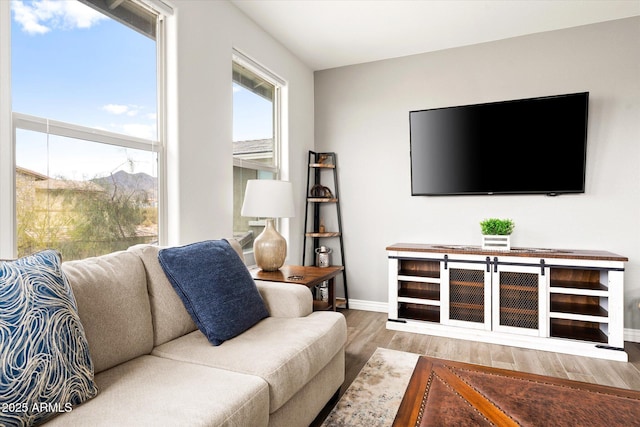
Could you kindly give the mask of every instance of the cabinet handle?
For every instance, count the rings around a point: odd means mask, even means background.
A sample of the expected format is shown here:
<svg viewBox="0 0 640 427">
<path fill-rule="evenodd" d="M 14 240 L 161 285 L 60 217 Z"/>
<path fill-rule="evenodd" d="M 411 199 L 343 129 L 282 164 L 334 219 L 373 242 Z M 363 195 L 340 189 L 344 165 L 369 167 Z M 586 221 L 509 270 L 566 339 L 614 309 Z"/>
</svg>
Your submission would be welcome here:
<svg viewBox="0 0 640 427">
<path fill-rule="evenodd" d="M 446 253 L 444 256 L 444 269 L 447 270 L 448 268 L 448 256 Z"/>
<path fill-rule="evenodd" d="M 494 257 L 494 273 L 497 273 L 498 269 L 498 257 Z"/>
<path fill-rule="evenodd" d="M 540 260 L 541 271 L 541 275 L 544 276 L 545 274 L 545 260 L 543 259 Z"/>
<path fill-rule="evenodd" d="M 491 261 L 489 256 L 487 256 L 486 259 L 486 272 L 490 272 L 490 269 Z"/>
</svg>

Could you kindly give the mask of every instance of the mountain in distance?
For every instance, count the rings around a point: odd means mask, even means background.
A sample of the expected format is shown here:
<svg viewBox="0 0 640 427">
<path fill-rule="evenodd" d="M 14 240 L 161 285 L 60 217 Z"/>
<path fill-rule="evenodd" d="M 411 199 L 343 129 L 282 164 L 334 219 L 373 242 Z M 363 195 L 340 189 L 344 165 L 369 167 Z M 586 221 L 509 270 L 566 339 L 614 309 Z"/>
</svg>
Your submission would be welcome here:
<svg viewBox="0 0 640 427">
<path fill-rule="evenodd" d="M 142 172 L 131 174 L 122 170 L 120 170 L 112 175 L 93 179 L 91 181 L 112 192 L 114 185 L 118 194 L 130 194 L 135 193 L 146 198 L 150 201 L 156 201 L 157 197 L 157 178 Z"/>
</svg>

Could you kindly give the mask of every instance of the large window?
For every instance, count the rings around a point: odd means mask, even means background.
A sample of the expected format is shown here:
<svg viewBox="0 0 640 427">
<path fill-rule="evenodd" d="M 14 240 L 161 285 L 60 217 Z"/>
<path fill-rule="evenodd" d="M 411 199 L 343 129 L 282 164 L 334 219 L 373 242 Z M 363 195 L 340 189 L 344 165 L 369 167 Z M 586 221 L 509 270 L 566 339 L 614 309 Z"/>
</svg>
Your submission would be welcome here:
<svg viewBox="0 0 640 427">
<path fill-rule="evenodd" d="M 278 78 L 241 55 L 235 54 L 233 64 L 233 136 L 234 210 L 234 235 L 245 249 L 250 249 L 254 239 L 262 230 L 264 223 L 263 219 L 242 217 L 240 213 L 247 181 L 251 179 L 278 179 L 280 163 L 280 97 L 282 82 Z"/>
<path fill-rule="evenodd" d="M 157 55 L 162 22 L 158 13 L 132 0 L 106 2 L 102 0 L 58 1 L 22 1 L 12 0 L 11 57 L 13 128 L 13 150 L 15 158 L 15 245 L 19 256 L 46 248 L 57 248 L 66 260 L 98 255 L 142 243 L 158 242 L 158 208 L 159 204 L 158 165 L 162 154 L 161 129 L 158 118 L 159 59 Z"/>
</svg>

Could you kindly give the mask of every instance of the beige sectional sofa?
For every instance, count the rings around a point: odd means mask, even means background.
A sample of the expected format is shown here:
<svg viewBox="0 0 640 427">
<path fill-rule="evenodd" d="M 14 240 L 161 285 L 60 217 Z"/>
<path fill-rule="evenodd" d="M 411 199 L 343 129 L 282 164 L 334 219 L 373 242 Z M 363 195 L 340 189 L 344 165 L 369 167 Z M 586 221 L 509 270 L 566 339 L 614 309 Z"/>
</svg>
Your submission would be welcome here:
<svg viewBox="0 0 640 427">
<path fill-rule="evenodd" d="M 99 257 L 63 263 L 62 268 L 72 287 L 89 346 L 99 392 L 96 397 L 50 420 L 46 426 L 109 426 L 120 425 L 143 426 L 308 426 L 340 387 L 344 379 L 344 347 L 346 340 L 346 323 L 342 314 L 333 312 L 312 312 L 312 297 L 307 287 L 271 282 L 255 282 L 270 315 L 242 334 L 217 346 L 211 345 L 193 322 L 158 262 L 158 246 L 138 245 L 127 250 Z"/>
</svg>

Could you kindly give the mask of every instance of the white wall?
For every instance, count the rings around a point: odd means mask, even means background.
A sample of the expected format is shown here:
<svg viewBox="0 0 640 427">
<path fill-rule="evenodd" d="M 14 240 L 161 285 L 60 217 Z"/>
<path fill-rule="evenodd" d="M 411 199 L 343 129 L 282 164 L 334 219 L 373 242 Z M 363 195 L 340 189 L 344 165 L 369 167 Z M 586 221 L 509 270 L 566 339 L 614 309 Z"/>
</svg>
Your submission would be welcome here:
<svg viewBox="0 0 640 427">
<path fill-rule="evenodd" d="M 293 182 L 296 199 L 297 217 L 291 220 L 291 231 L 303 229 L 304 199 L 306 176 L 305 160 L 308 150 L 313 148 L 313 75 L 311 70 L 231 4 L 225 1 L 180 0 L 173 2 L 176 14 L 168 21 L 170 40 L 177 40 L 177 44 L 169 46 L 168 64 L 177 74 L 177 79 L 169 82 L 169 108 L 178 118 L 169 123 L 168 166 L 169 209 L 168 216 L 168 244 L 182 244 L 209 238 L 218 238 L 231 235 L 233 198 L 232 173 L 232 49 L 236 48 L 288 82 L 285 93 L 284 136 L 285 153 L 283 178 Z M 289 263 L 299 263 L 302 240 L 295 231 L 289 241 Z"/>
<path fill-rule="evenodd" d="M 608 250 L 628 257 L 625 288 L 625 327 L 640 328 L 640 178 L 640 18 L 628 19 L 389 60 L 315 72 L 315 148 L 320 151 L 338 152 L 342 215 L 349 295 L 351 299 L 387 302 L 387 266 L 385 246 L 398 242 L 480 244 L 479 220 L 494 216 L 514 218 L 516 225 L 511 244 L 519 246 Z M 408 111 L 415 110 L 567 93 L 590 91 L 586 194 L 549 197 L 541 195 L 500 196 L 411 197 L 410 182 Z M 539 153 L 542 171 L 545 156 L 553 153 Z"/>
</svg>

